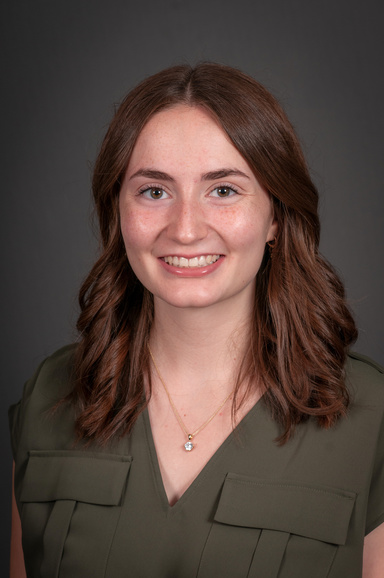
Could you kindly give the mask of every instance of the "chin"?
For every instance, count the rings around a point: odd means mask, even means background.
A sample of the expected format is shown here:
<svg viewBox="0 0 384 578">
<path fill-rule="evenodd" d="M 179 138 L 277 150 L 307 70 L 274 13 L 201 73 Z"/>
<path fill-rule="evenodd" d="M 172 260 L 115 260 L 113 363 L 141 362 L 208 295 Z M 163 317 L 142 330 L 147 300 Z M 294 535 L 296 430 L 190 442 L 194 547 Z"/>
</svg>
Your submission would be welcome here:
<svg viewBox="0 0 384 578">
<path fill-rule="evenodd" d="M 176 308 L 185 309 L 204 308 L 215 305 L 221 301 L 221 299 L 213 299 L 211 295 L 188 295 L 190 296 L 184 294 L 180 295 L 174 295 L 176 294 L 166 296 L 162 295 L 155 296 L 155 301 L 158 300 L 168 305 Z"/>
</svg>

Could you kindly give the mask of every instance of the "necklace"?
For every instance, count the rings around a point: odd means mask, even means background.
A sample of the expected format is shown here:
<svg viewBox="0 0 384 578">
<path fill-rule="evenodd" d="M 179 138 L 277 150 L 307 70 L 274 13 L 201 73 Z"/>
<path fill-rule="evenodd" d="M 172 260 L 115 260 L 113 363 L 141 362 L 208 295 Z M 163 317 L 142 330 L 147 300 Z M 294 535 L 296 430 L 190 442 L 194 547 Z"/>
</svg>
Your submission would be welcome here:
<svg viewBox="0 0 384 578">
<path fill-rule="evenodd" d="M 177 409 L 174 404 L 166 385 L 163 379 L 155 361 L 151 350 L 148 344 L 148 349 L 154 366 L 159 379 L 163 386 L 166 393 L 172 409 L 175 416 L 182 430 L 189 440 L 184 444 L 185 450 L 189 452 L 194 448 L 194 444 L 192 443 L 192 439 L 206 427 L 210 423 L 223 407 L 234 392 L 234 389 L 230 393 L 222 402 L 212 415 L 198 428 L 193 432 L 189 433 Z"/>
</svg>

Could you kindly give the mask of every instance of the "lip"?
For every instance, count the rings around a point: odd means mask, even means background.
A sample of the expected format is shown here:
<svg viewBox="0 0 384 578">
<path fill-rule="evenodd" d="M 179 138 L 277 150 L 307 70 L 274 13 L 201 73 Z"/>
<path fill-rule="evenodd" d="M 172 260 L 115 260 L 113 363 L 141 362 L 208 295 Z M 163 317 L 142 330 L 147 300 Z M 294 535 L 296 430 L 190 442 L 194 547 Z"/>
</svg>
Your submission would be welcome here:
<svg viewBox="0 0 384 578">
<path fill-rule="evenodd" d="M 163 258 L 158 259 L 162 267 L 169 273 L 179 277 L 202 277 L 214 272 L 220 267 L 224 260 L 225 256 L 221 255 L 218 260 L 211 264 L 201 267 L 181 267 L 170 265 L 165 262 Z M 181 255 L 178 257 L 185 257 L 189 259 L 200 256 L 202 255 L 195 255 L 187 256 Z"/>
</svg>

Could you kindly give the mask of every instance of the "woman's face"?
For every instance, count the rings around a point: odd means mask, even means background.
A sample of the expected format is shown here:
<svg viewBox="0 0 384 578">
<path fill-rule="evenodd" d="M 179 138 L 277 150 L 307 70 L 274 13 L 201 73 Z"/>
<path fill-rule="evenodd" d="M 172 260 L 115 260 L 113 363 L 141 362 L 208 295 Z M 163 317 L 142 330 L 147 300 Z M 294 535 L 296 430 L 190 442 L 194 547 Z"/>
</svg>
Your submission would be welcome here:
<svg viewBox="0 0 384 578">
<path fill-rule="evenodd" d="M 120 193 L 121 228 L 128 258 L 134 272 L 143 285 L 159 300 L 171 306 L 187 308 L 207 307 L 226 302 L 252 305 L 255 288 L 255 279 L 263 257 L 266 242 L 273 239 L 277 231 L 271 198 L 258 182 L 246 162 L 214 119 L 203 108 L 178 105 L 155 114 L 142 130 L 133 151 Z"/>
</svg>

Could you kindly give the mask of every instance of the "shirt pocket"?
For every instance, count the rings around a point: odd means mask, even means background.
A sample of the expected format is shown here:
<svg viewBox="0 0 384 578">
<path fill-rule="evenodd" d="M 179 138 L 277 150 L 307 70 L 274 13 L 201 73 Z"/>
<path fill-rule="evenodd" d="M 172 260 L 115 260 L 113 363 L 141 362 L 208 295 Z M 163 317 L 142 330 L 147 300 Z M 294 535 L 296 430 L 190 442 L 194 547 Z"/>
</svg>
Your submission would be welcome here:
<svg viewBox="0 0 384 578">
<path fill-rule="evenodd" d="M 132 457 L 105 453 L 74 451 L 30 451 L 20 496 L 24 554 L 29 575 L 44 578 L 57 578 L 59 574 L 61 578 L 91 575 L 96 578 L 104 575 L 105 566 L 120 512 L 120 507 Z"/>
<path fill-rule="evenodd" d="M 237 578 L 309 578 L 327 578 L 338 547 L 345 544 L 356 494 L 348 491 L 320 486 L 295 484 L 265 480 L 229 473 L 226 477 L 213 522 L 202 556 L 198 578 L 208 578 L 214 576 Z"/>
</svg>

